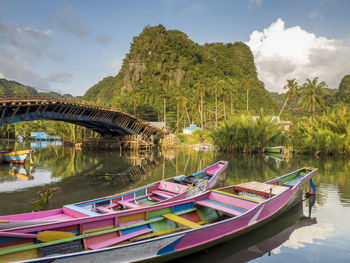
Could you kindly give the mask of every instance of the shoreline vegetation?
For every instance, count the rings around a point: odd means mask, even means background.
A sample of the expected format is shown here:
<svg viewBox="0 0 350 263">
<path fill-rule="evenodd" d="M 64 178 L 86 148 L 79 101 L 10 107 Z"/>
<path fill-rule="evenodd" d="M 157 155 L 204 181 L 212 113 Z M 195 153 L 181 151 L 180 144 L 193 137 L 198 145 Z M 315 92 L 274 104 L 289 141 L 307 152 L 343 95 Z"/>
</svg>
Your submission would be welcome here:
<svg viewBox="0 0 350 263">
<path fill-rule="evenodd" d="M 350 155 L 350 118 L 348 110 L 350 106 L 350 74 L 343 76 L 338 88 L 334 87 L 328 88 L 327 84 L 317 77 L 306 79 L 304 83 L 299 84 L 295 78 L 286 80 L 283 89 L 287 91 L 283 94 L 268 91 L 263 82 L 259 80 L 253 54 L 248 46 L 242 42 L 230 43 L 208 43 L 201 45 L 191 40 L 185 33 L 178 30 L 168 30 L 162 25 L 145 27 L 139 35 L 134 37 L 120 71 L 114 76 L 106 77 L 93 86 L 82 96 L 74 97 L 68 94 L 61 95 L 53 92 L 41 93 L 35 89 L 16 82 L 0 78 L 0 94 L 12 96 L 41 95 L 56 96 L 81 103 L 107 107 L 127 112 L 145 121 L 166 123 L 166 128 L 174 132 L 179 139 L 177 143 L 166 143 L 179 147 L 213 145 L 218 151 L 227 152 L 258 153 L 266 146 L 285 146 L 295 152 L 322 155 Z M 97 140 L 98 134 L 86 128 L 67 123 L 48 121 L 33 121 L 14 124 L 0 127 L 0 138 L 15 138 L 18 134 L 27 138 L 31 131 L 44 131 L 51 135 L 60 136 L 65 143 L 73 145 L 80 144 L 90 138 Z M 183 129 L 194 122 L 202 129 L 194 138 L 179 134 Z M 272 121 L 272 115 L 292 123 L 289 131 L 284 131 L 280 125 Z M 251 116 L 260 116 L 259 120 L 253 120 Z"/>
<path fill-rule="evenodd" d="M 284 146 L 290 151 L 302 154 L 329 155 L 350 155 L 350 112 L 345 107 L 338 109 L 307 117 L 302 117 L 293 122 L 289 130 L 285 130 L 272 116 L 268 116 L 261 112 L 258 118 L 248 115 L 232 115 L 225 121 L 219 122 L 217 127 L 207 131 L 197 130 L 191 135 L 176 133 L 166 136 L 161 142 L 159 146 L 162 148 L 171 148 L 184 149 L 188 148 L 201 149 L 214 149 L 220 152 L 233 153 L 262 153 L 265 147 L 280 146 Z M 69 124 L 53 122 L 46 122 L 41 121 L 37 122 L 20 123 L 0 127 L 3 138 L 15 138 L 15 135 L 22 134 L 24 130 L 29 136 L 29 131 L 38 128 L 44 129 L 55 135 L 62 135 L 62 141 L 69 146 L 73 146 L 78 145 L 84 147 L 84 143 L 91 142 L 91 138 L 95 138 L 99 145 L 98 149 L 104 149 L 104 145 L 108 145 L 108 149 L 118 150 L 119 146 L 111 147 L 111 143 L 103 144 L 104 139 L 84 128 Z M 107 138 L 110 142 L 114 138 Z M 89 145 L 90 149 L 95 147 Z M 45 127 L 52 127 L 46 130 Z"/>
</svg>

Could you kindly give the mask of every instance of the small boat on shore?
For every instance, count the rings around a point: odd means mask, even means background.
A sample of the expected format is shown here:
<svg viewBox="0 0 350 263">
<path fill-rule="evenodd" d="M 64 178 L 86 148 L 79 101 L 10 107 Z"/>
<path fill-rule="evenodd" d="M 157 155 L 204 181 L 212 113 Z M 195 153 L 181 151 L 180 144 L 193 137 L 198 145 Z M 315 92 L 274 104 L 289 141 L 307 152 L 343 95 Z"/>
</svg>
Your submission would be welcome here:
<svg viewBox="0 0 350 263">
<path fill-rule="evenodd" d="M 28 155 L 34 151 L 32 150 L 24 150 L 14 151 L 11 149 L 4 149 L 0 150 L 1 161 L 5 163 L 17 163 L 21 164 L 25 163 L 25 161 Z"/>
<path fill-rule="evenodd" d="M 228 165 L 228 161 L 220 161 L 200 171 L 187 176 L 181 175 L 157 182 L 135 189 L 122 193 L 82 202 L 66 205 L 59 209 L 10 215 L 4 216 L 0 216 L 0 229 L 53 222 L 70 220 L 78 218 L 96 216 L 107 213 L 112 213 L 118 211 L 135 208 L 184 199 L 197 195 L 215 187 L 219 181 L 220 177 L 225 177 L 225 170 Z"/>
<path fill-rule="evenodd" d="M 303 184 L 311 180 L 318 170 L 313 168 L 303 168 L 265 183 L 249 182 L 206 192 L 195 197 L 171 202 L 92 217 L 87 217 L 66 221 L 0 231 L 0 261 L 4 262 L 21 260 L 23 262 L 125 262 L 143 262 L 154 261 L 161 262 L 183 256 L 231 239 L 265 224 L 280 215 L 299 202 Z"/>
</svg>

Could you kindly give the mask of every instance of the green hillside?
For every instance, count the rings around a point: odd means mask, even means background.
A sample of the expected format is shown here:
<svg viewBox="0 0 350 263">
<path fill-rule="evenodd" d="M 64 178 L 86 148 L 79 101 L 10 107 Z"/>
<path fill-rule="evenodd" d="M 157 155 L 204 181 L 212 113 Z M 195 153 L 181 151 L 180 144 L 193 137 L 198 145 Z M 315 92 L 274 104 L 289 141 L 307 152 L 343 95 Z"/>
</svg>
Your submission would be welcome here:
<svg viewBox="0 0 350 263">
<path fill-rule="evenodd" d="M 120 72 L 115 76 L 106 77 L 87 91 L 83 97 L 84 100 L 91 101 L 124 110 L 148 120 L 163 120 L 164 108 L 164 98 L 166 103 L 167 123 L 173 128 L 178 121 L 180 128 L 192 121 L 210 127 L 217 121 L 227 119 L 232 112 L 246 112 L 247 90 L 248 88 L 249 112 L 256 113 L 263 107 L 265 112 L 274 113 L 278 112 L 278 106 L 272 99 L 268 91 L 264 88 L 264 84 L 257 79 L 257 73 L 252 53 L 248 46 L 241 42 L 224 44 L 225 43 L 215 43 L 200 45 L 190 40 L 186 34 L 178 30 L 167 30 L 161 25 L 151 27 L 145 27 L 141 34 L 133 39 L 129 52 L 124 59 Z"/>
<path fill-rule="evenodd" d="M 26 86 L 14 81 L 10 81 L 2 78 L 0 78 L 0 97 L 1 95 L 16 96 L 35 95 L 39 94 L 38 93 L 38 91 L 32 87 Z"/>
</svg>

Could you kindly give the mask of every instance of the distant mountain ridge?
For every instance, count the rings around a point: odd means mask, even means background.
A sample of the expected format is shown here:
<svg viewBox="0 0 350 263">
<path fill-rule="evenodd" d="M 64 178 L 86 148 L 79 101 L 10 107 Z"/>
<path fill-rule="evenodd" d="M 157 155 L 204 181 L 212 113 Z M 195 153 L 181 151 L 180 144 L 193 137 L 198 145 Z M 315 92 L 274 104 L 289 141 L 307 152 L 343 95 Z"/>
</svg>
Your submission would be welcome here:
<svg viewBox="0 0 350 263">
<path fill-rule="evenodd" d="M 50 97 L 55 98 L 73 98 L 73 96 L 69 94 L 66 94 L 62 95 L 56 92 L 40 92 L 36 89 L 32 87 L 28 86 L 22 84 L 12 80 L 8 80 L 4 78 L 0 78 L 0 96 L 33 96 L 37 95 Z"/>
<path fill-rule="evenodd" d="M 39 93 L 36 89 L 19 83 L 15 81 L 9 80 L 2 78 L 0 78 L 0 95 L 18 96 L 33 95 L 38 95 Z"/>
</svg>

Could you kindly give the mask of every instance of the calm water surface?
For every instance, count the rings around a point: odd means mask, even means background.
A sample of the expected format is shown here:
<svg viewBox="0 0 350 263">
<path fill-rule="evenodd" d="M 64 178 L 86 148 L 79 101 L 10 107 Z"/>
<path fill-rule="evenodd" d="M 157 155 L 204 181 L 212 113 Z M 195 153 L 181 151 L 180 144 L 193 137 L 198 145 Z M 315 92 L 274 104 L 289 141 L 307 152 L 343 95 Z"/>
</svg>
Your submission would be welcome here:
<svg viewBox="0 0 350 263">
<path fill-rule="evenodd" d="M 227 170 L 226 186 L 252 180 L 265 181 L 305 166 L 318 167 L 319 171 L 314 179 L 317 189 L 315 200 L 307 199 L 279 218 L 253 232 L 236 239 L 184 258 L 180 261 L 190 262 L 350 262 L 350 159 L 340 158 L 330 158 L 318 159 L 313 156 L 297 156 L 284 161 L 266 156 L 236 155 L 223 155 L 212 152 L 184 151 L 170 151 L 165 153 L 139 154 L 126 153 L 122 155 L 118 152 L 83 152 L 60 146 L 54 146 L 43 143 L 39 145 L 0 141 L 0 148 L 9 148 L 24 149 L 32 147 L 36 149 L 32 157 L 35 164 L 31 168 L 28 161 L 25 166 L 0 165 L 0 215 L 32 211 L 32 207 L 28 201 L 37 199 L 37 193 L 51 187 L 59 187 L 59 192 L 55 193 L 52 199 L 51 208 L 56 208 L 68 203 L 77 202 L 127 190 L 155 181 L 181 174 L 188 174 L 201 169 L 219 160 L 228 160 L 230 164 Z M 310 211 L 309 206 L 314 203 Z"/>
</svg>

